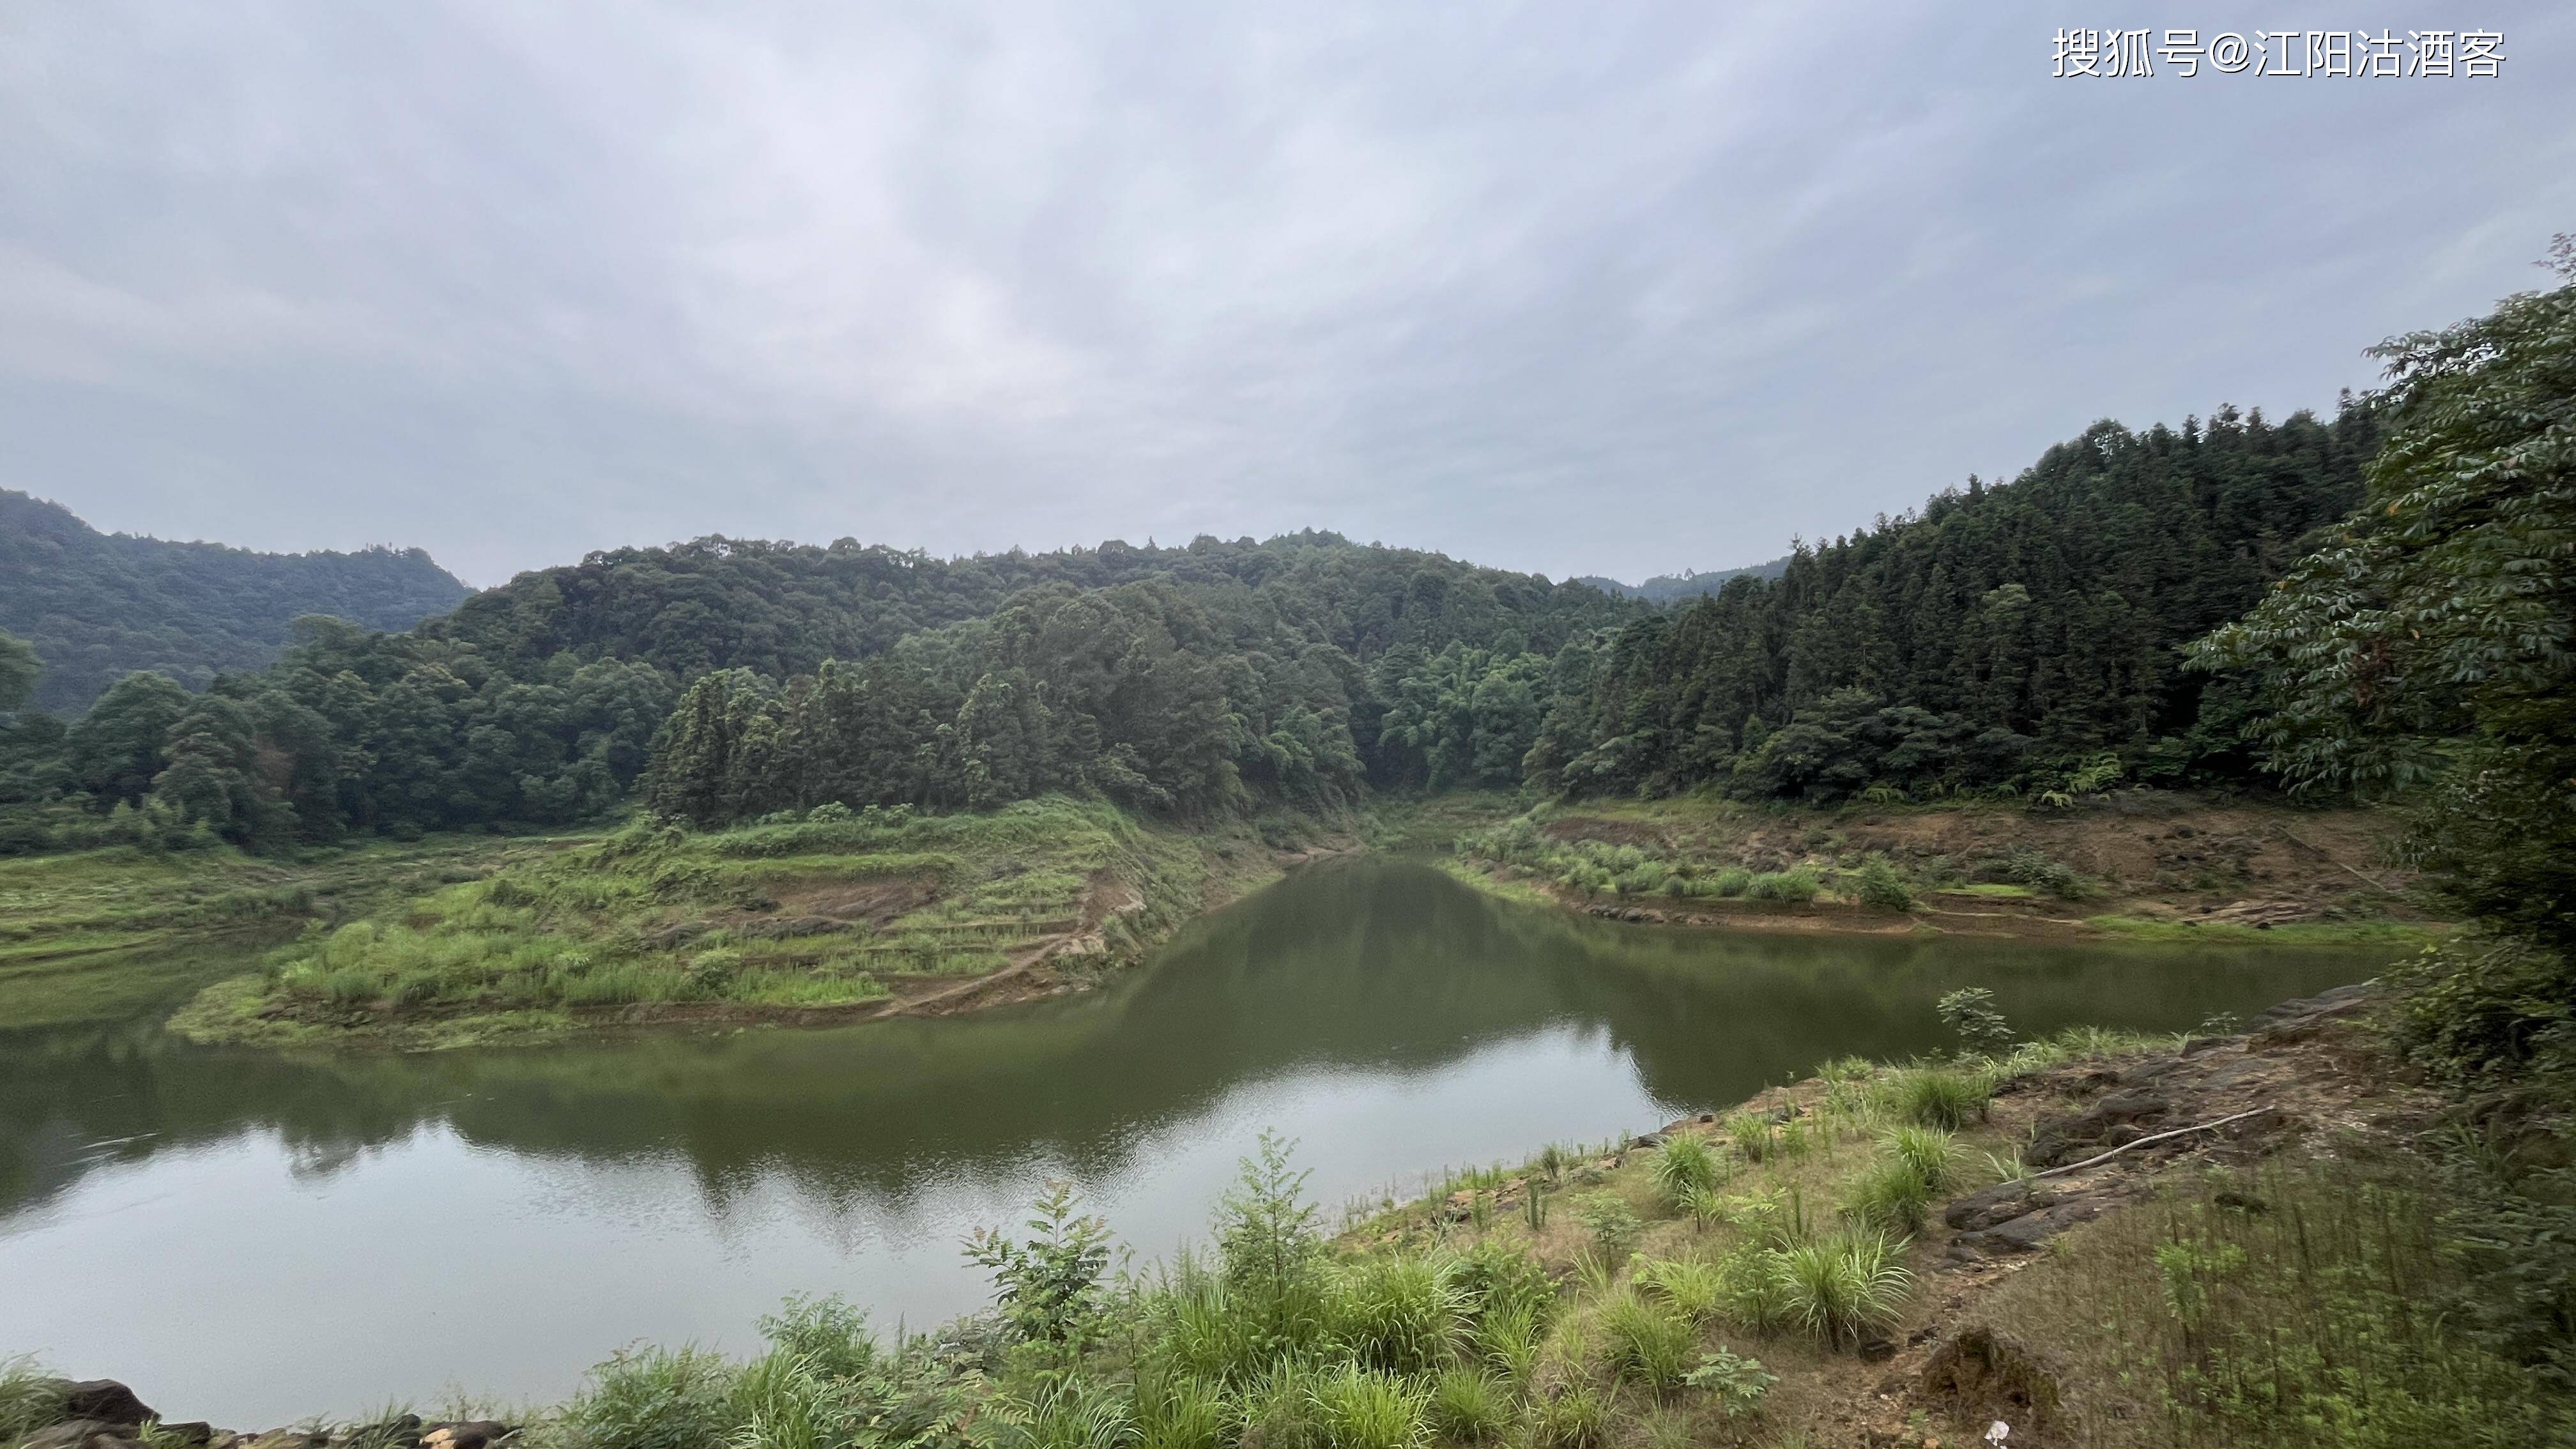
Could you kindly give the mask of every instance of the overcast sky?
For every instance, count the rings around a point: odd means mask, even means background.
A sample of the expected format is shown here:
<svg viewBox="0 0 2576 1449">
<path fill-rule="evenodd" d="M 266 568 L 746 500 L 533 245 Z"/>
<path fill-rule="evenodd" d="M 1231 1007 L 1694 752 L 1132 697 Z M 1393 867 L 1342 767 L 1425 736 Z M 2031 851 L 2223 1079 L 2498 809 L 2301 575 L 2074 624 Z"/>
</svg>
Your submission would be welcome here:
<svg viewBox="0 0 2576 1449">
<path fill-rule="evenodd" d="M 0 32 L 0 484 L 58 499 L 103 528 L 281 549 L 417 543 L 476 585 L 604 547 L 718 533 L 971 551 L 1321 527 L 1555 576 L 1740 566 L 1908 505 L 1972 472 L 2009 474 L 2098 417 L 2142 426 L 2231 402 L 2286 413 L 2372 381 L 2364 346 L 2533 286 L 2550 233 L 2576 229 L 2576 5 L 2475 0 L 2095 8 L 1953 5 L 1203 4 L 194 4 L 8 0 Z M 2486 27 L 2505 35 L 2500 80 L 2193 76 L 2052 80 L 2052 33 L 2066 23 L 2221 29 Z"/>
</svg>

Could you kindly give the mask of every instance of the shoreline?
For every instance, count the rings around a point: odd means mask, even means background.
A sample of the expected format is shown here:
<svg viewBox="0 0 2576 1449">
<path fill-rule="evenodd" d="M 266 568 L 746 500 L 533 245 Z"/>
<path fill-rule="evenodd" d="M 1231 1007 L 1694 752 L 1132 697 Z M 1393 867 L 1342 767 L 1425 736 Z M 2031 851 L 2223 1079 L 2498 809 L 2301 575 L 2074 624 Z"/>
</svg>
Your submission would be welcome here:
<svg viewBox="0 0 2576 1449">
<path fill-rule="evenodd" d="M 284 1000 L 256 974 L 214 983 L 168 1017 L 167 1028 L 194 1041 L 274 1048 L 451 1049 L 620 1031 L 833 1027 L 908 1016 L 952 1016 L 1086 990 L 1141 961 L 1190 922 L 1322 860 L 1368 855 L 1418 859 L 1485 896 L 1627 924 L 1668 929 L 1861 938 L 1932 936 L 2066 944 L 2206 944 L 2413 949 L 2438 940 L 2449 927 L 2407 912 L 2398 890 L 2366 875 L 2350 861 L 2371 822 L 2331 819 L 2339 851 L 2322 848 L 2289 827 L 2327 833 L 2282 809 L 2157 801 L 2165 840 L 2234 839 L 2235 873 L 2193 891 L 2122 878 L 2114 853 L 2139 845 L 2127 808 L 2043 817 L 1991 809 L 1750 813 L 1696 802 L 1580 802 L 1515 816 L 1505 801 L 1436 797 L 1383 804 L 1363 819 L 1307 823 L 1325 832 L 1294 845 L 1259 843 L 1247 822 L 1216 829 L 1131 822 L 1127 866 L 1096 866 L 1068 918 L 1004 944 L 993 968 L 970 975 L 879 971 L 869 995 L 836 1002 L 680 999 L 493 1010 L 434 1002 L 407 1010 L 379 1003 L 319 1010 Z M 1672 863 L 1675 871 L 1746 875 L 1734 861 L 1787 868 L 1805 881 L 1794 901 L 1684 894 L 1679 873 L 1659 892 L 1584 889 L 1492 855 L 1488 841 L 1507 824 L 1555 855 Z M 839 891 L 906 898 L 877 914 L 878 927 L 952 888 L 847 872 L 835 858 L 788 855 L 773 868 L 809 898 L 837 878 Z M 2062 895 L 1935 874 L 1978 849 L 2040 859 Z M 749 918 L 738 910 L 696 910 L 663 932 L 779 936 L 841 926 L 839 920 Z M 1877 871 L 1909 833 L 1944 848 L 1914 847 L 1902 910 L 1853 897 L 1862 859 Z M 2085 862 L 2096 874 L 2039 855 L 2034 839 Z M 933 823 L 972 831 L 977 817 L 945 817 Z M 2265 858 L 2263 841 L 2295 843 Z"/>
<path fill-rule="evenodd" d="M 1771 1333 L 1721 1335 L 1760 1355 L 1781 1378 L 1765 1416 L 1776 1430 L 1795 1424 L 1831 1443 L 1919 1445 L 1926 1413 L 1956 1425 L 2002 1418 L 2053 1443 L 2117 1369 L 2082 1361 L 1999 1329 L 2022 1275 L 2064 1273 L 2065 1246 L 2120 1233 L 2129 1210 L 2162 1200 L 2170 1184 L 2219 1172 L 2258 1181 L 2265 1165 L 2347 1154 L 2356 1122 L 2392 1142 L 2434 1110 L 2430 1093 L 2385 1071 L 2361 1021 L 2376 999 L 2365 985 L 2279 1003 L 2240 1034 L 2182 1039 L 2073 1033 L 2023 1045 L 1985 1065 L 1991 1102 L 1957 1127 L 1964 1159 L 1972 1144 L 2016 1142 L 2014 1173 L 1981 1187 L 1965 1173 L 1934 1200 L 1901 1249 L 1912 1286 L 1903 1315 L 1854 1342 L 1811 1351 Z M 1939 1067 L 1841 1064 L 1717 1108 L 1571 1152 L 1552 1148 L 1517 1166 L 1442 1180 L 1333 1232 L 1327 1249 L 1335 1263 L 1456 1250 L 1458 1242 L 1502 1236 L 1552 1266 L 1573 1315 L 1583 1295 L 1584 1202 L 1627 1202 L 1645 1222 L 1639 1262 L 1711 1251 L 1716 1227 L 1662 1201 L 1656 1177 L 1664 1145 L 1685 1138 L 1739 1156 L 1748 1129 L 1808 1145 L 1740 1158 L 1734 1172 L 1823 1193 L 1849 1155 L 1867 1156 L 1870 1131 L 1844 1122 L 1859 1089 L 1895 1085 L 1909 1073 L 1966 1071 L 1974 1059 Z M 560 1410 L 460 1406 L 434 1422 L 406 1412 L 365 1424 L 305 1420 L 291 1427 L 237 1433 L 201 1423 L 162 1422 L 124 1383 L 104 1379 L 60 1384 L 80 1412 L 24 1441 L 34 1449 L 498 1449 Z M 2052 1389 L 2037 1398 L 1989 1375 L 1961 1371 L 1961 1356 L 1991 1354 L 2001 1332 L 2002 1354 Z"/>
</svg>

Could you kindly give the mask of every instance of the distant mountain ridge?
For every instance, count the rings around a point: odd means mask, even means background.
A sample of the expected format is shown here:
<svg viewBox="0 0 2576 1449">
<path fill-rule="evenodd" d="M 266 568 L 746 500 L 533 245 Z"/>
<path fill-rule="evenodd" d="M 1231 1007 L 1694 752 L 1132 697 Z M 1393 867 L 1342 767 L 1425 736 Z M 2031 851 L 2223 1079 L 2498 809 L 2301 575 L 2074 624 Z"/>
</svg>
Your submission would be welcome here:
<svg viewBox="0 0 2576 1449">
<path fill-rule="evenodd" d="M 1679 574 L 1654 576 L 1635 586 L 1602 576 L 1580 576 L 1570 581 L 1586 584 L 1615 596 L 1659 604 L 1714 594 L 1730 580 L 1743 576 L 1766 581 L 1781 578 L 1789 563 L 1788 555 L 1758 565 L 1726 570 L 1705 572 L 1686 570 Z"/>
<path fill-rule="evenodd" d="M 418 548 L 273 555 L 218 544 L 101 533 L 57 503 L 0 488 L 0 628 L 31 642 L 45 665 L 31 704 L 53 714 L 79 714 L 114 681 L 135 670 L 160 671 L 192 689 L 201 689 L 222 671 L 260 669 L 275 660 L 297 615 L 329 614 L 378 630 L 405 630 L 462 602 L 471 591 Z"/>
</svg>

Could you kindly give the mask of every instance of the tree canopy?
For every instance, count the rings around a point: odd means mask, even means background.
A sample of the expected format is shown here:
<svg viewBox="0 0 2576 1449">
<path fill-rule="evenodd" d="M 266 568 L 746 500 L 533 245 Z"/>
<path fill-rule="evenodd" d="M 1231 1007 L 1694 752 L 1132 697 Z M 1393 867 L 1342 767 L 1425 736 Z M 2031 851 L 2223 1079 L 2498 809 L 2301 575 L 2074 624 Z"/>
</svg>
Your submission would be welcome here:
<svg viewBox="0 0 2576 1449">
<path fill-rule="evenodd" d="M 455 607 L 469 591 L 419 549 L 372 548 L 350 553 L 267 554 L 220 545 L 101 534 L 57 504 L 0 488 L 0 626 L 30 643 L 47 668 L 31 699 L 34 709 L 76 715 L 130 671 L 150 670 L 201 690 L 219 673 L 263 668 L 277 658 L 297 616 L 328 613 L 376 630 L 402 630 Z"/>
<path fill-rule="evenodd" d="M 2576 526 L 2576 255 L 2562 237 L 2556 255 L 2562 286 L 2506 299 L 2492 314 L 2384 344 L 2390 377 L 2379 403 L 2389 429 L 2360 507 L 2241 620 L 2215 633 L 2198 654 L 2206 665 L 2249 670 L 2258 682 L 2263 761 L 2295 787 L 2396 799 L 2412 806 L 2411 846 L 2428 879 L 2484 924 L 2505 949 L 2460 955 L 2419 1023 L 2446 1036 L 2446 1051 L 2495 1064 L 2522 1060 L 2547 1038 L 2576 1058 L 2576 979 L 2566 964 L 2576 940 Z"/>
</svg>

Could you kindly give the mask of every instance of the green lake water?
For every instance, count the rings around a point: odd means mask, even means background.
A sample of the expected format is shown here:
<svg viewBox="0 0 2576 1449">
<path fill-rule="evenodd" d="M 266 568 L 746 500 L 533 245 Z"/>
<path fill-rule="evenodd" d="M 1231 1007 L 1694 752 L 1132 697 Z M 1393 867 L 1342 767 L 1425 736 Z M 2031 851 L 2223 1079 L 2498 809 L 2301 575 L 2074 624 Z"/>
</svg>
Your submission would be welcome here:
<svg viewBox="0 0 2576 1449">
<path fill-rule="evenodd" d="M 978 1306 L 984 1289 L 957 1249 L 971 1227 L 1015 1221 L 1044 1181 L 1067 1178 L 1142 1256 L 1162 1256 L 1191 1238 L 1264 1127 L 1291 1134 L 1327 1208 L 1412 1190 L 1445 1166 L 1519 1159 L 1549 1141 L 1596 1140 L 1734 1101 L 1837 1055 L 1903 1056 L 1943 1045 L 1931 1003 L 1958 985 L 1986 985 L 2025 1031 L 2082 1023 L 2174 1030 L 2372 975 L 2390 951 L 2014 944 L 1949 938 L 1819 938 L 1629 927 L 1491 900 L 1420 864 L 1365 859 L 1321 865 L 1193 925 L 1146 966 L 1097 991 L 963 1018 L 711 1035 L 653 1035 L 418 1056 L 204 1049 L 165 1036 L 156 1024 L 193 984 L 248 967 L 250 953 L 170 952 L 125 967 L 144 988 L 40 1027 L 16 1026 L 0 989 L 0 1357 L 31 1352 L 68 1373 L 122 1377 L 167 1415 L 248 1428 L 446 1396 L 548 1402 L 575 1390 L 586 1367 L 636 1339 L 751 1348 L 755 1319 L 790 1291 L 837 1292 L 918 1329 Z"/>
</svg>

